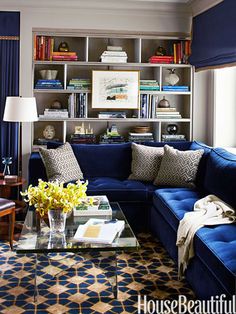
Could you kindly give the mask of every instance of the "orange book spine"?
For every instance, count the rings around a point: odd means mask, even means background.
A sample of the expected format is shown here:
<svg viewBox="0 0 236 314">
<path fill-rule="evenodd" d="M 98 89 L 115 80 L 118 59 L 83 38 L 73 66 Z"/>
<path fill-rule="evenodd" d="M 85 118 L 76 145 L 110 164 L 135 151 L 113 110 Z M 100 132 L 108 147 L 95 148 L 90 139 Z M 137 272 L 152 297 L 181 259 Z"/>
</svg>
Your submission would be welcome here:
<svg viewBox="0 0 236 314">
<path fill-rule="evenodd" d="M 50 59 L 49 57 L 50 61 L 52 61 L 53 52 L 54 46 L 54 38 L 51 37 L 50 40 Z"/>
<path fill-rule="evenodd" d="M 177 52 L 176 45 L 174 42 L 173 46 L 174 58 L 174 62 L 176 65 L 177 61 Z"/>
</svg>

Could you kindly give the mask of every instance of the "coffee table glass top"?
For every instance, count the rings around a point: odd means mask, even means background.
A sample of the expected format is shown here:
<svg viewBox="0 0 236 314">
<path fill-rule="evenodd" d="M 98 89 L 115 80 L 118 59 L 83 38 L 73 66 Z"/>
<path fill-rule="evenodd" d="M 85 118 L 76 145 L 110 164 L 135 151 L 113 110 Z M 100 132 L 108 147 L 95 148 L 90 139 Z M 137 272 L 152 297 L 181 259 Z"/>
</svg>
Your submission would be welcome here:
<svg viewBox="0 0 236 314">
<path fill-rule="evenodd" d="M 16 248 L 16 253 L 39 253 L 62 252 L 78 252 L 96 250 L 106 251 L 129 250 L 139 249 L 139 244 L 120 207 L 118 203 L 111 203 L 112 211 L 112 217 L 108 216 L 74 216 L 73 213 L 67 218 L 65 233 L 51 234 L 49 228 L 45 222 L 36 215 L 35 210 L 31 208 L 28 210 L 24 224 L 18 244 Z M 91 218 L 114 219 L 125 220 L 125 227 L 121 234 L 110 244 L 81 243 L 74 239 L 74 235 L 79 225 L 88 222 L 86 221 Z"/>
</svg>

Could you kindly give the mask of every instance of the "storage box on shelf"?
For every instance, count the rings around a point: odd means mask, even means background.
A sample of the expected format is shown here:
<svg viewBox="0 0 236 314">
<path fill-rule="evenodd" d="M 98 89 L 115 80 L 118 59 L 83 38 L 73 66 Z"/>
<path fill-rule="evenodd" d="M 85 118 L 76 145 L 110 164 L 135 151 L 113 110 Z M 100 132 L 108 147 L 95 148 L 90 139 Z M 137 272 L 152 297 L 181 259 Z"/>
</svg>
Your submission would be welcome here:
<svg viewBox="0 0 236 314">
<path fill-rule="evenodd" d="M 40 117 L 33 132 L 34 140 L 38 138 L 47 124 L 53 125 L 57 131 L 55 137 L 65 142 L 74 132 L 74 128 L 82 122 L 90 123 L 98 140 L 100 135 L 115 123 L 122 135 L 127 139 L 130 132 L 135 125 L 147 125 L 151 127 L 155 141 L 162 141 L 162 135 L 168 134 L 166 130 L 168 124 L 176 123 L 178 127 L 178 133 L 188 140 L 192 139 L 192 81 L 193 73 L 191 65 L 186 64 L 189 51 L 189 42 L 187 36 L 170 36 L 146 34 L 115 33 L 87 32 L 73 31 L 65 33 L 61 31 L 34 31 L 33 92 L 37 100 L 38 110 Z M 131 70 L 140 71 L 140 88 L 139 105 L 137 109 L 104 109 L 92 108 L 92 70 L 100 70 L 127 71 Z M 164 95 L 169 102 L 171 107 L 176 109 L 178 116 L 158 116 L 156 107 Z M 60 101 L 61 109 L 68 112 L 68 118 L 65 114 L 45 115 L 54 101 Z M 160 51 L 173 58 L 168 61 L 177 63 L 164 63 L 149 62 L 150 57 L 160 54 Z M 179 80 L 172 89 L 167 77 L 172 70 Z M 175 45 L 181 48 L 182 54 L 174 54 Z M 111 53 L 117 54 L 117 63 L 112 59 Z M 118 62 L 122 50 L 123 59 Z M 58 51 L 61 45 L 65 51 Z M 104 111 L 111 116 L 103 116 Z M 127 60 L 123 60 L 127 54 Z"/>
</svg>

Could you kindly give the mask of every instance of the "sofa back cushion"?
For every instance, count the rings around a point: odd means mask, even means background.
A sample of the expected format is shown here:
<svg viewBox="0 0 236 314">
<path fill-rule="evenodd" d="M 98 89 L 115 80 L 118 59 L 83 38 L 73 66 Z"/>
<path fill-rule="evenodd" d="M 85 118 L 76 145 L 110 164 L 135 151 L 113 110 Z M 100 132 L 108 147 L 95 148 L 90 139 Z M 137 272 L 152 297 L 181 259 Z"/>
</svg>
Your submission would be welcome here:
<svg viewBox="0 0 236 314">
<path fill-rule="evenodd" d="M 109 177 L 113 178 L 124 179 L 128 177 L 131 171 L 131 166 L 132 154 L 131 143 L 127 143 L 123 144 L 91 144 L 87 145 L 83 144 L 71 144 L 71 146 L 77 159 L 81 169 L 86 179 L 97 177 Z M 56 148 L 63 143 L 51 142 L 47 144 L 47 148 Z"/>
<path fill-rule="evenodd" d="M 207 161 L 206 173 L 204 185 L 206 190 L 209 193 L 214 194 L 230 205 L 236 209 L 236 155 L 229 152 L 221 148 L 217 148 L 212 150 Z"/>
</svg>

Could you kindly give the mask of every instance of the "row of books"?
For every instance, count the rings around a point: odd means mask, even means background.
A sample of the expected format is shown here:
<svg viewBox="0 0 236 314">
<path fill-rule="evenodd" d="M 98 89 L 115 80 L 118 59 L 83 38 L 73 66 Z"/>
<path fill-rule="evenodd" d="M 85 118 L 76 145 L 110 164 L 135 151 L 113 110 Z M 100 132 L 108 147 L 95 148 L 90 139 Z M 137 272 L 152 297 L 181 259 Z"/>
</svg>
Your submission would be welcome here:
<svg viewBox="0 0 236 314">
<path fill-rule="evenodd" d="M 158 102 L 158 95 L 142 94 L 140 96 L 140 118 L 147 118 L 145 119 L 151 118 L 155 118 L 156 116 L 156 109 Z"/>
<path fill-rule="evenodd" d="M 140 91 L 159 91 L 160 89 L 159 82 L 156 80 L 140 80 Z"/>
<path fill-rule="evenodd" d="M 52 119 L 65 119 L 69 117 L 69 114 L 67 109 L 52 109 L 46 108 L 43 115 L 39 115 L 39 118 Z"/>
<path fill-rule="evenodd" d="M 53 80 L 43 79 L 39 79 L 36 84 L 35 87 L 35 89 L 63 89 L 62 82 L 61 84 L 60 80 Z"/>
<path fill-rule="evenodd" d="M 54 40 L 52 37 L 48 36 L 43 36 L 35 35 L 34 40 L 34 51 L 33 49 L 34 56 L 34 60 L 48 61 L 52 61 L 52 56 L 54 45 Z"/>
<path fill-rule="evenodd" d="M 86 111 L 88 99 L 87 98 L 87 93 L 79 93 L 77 94 L 71 94 L 68 99 L 68 103 L 69 117 L 72 118 L 86 118 Z"/>
<path fill-rule="evenodd" d="M 87 91 L 91 90 L 91 80 L 89 79 L 71 78 L 73 79 L 70 79 L 69 84 L 67 87 L 67 89 L 72 90 L 82 90 Z"/>
<path fill-rule="evenodd" d="M 92 144 L 96 143 L 96 136 L 93 134 L 72 134 L 69 141 L 71 142 L 69 143 L 76 144 Z"/>
<path fill-rule="evenodd" d="M 191 53 L 191 47 L 190 40 L 185 40 L 173 44 L 173 45 L 170 50 L 170 54 L 168 55 L 154 55 L 149 58 L 149 62 L 151 63 L 155 63 L 172 64 L 172 63 L 177 64 L 188 64 L 188 59 Z"/>
<path fill-rule="evenodd" d="M 102 54 L 100 58 L 101 62 L 105 63 L 126 63 L 128 58 L 127 55 L 128 54 L 124 51 L 122 51 L 122 47 L 118 46 L 107 46 L 107 50 L 105 50 Z"/>
</svg>

